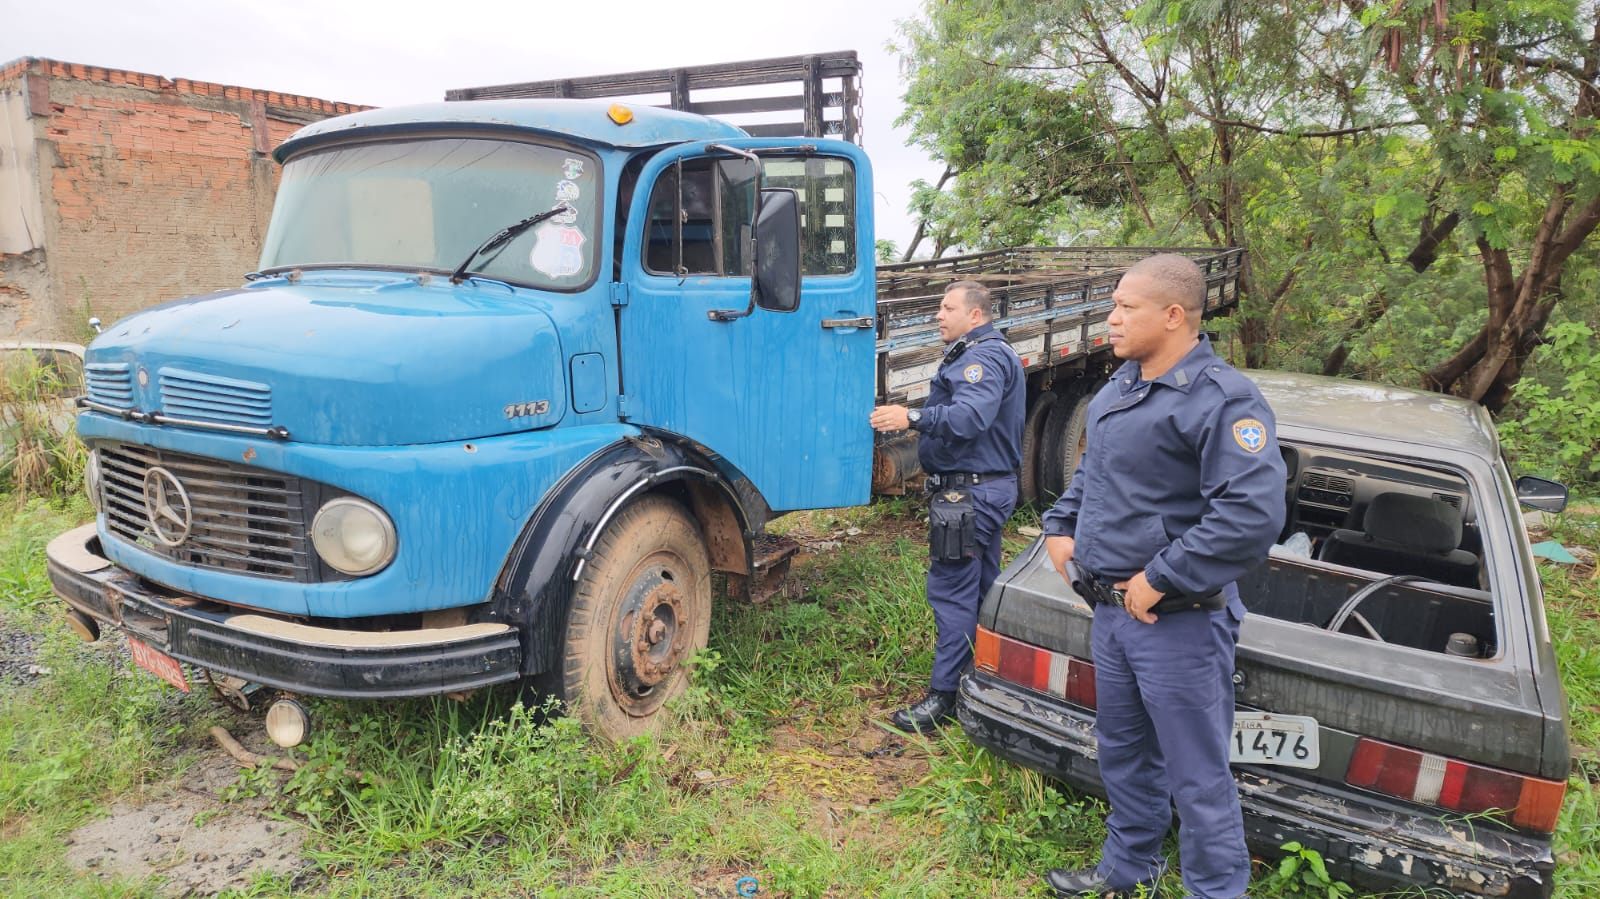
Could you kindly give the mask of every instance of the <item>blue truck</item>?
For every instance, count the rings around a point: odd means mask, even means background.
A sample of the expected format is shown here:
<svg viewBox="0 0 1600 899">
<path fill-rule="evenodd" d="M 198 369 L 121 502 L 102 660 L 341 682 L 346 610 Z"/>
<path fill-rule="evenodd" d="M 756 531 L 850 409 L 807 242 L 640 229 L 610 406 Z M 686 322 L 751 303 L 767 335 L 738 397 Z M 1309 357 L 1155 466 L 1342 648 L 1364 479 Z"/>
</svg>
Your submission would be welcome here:
<svg viewBox="0 0 1600 899">
<path fill-rule="evenodd" d="M 1082 433 L 1082 399 L 1111 364 L 1103 323 L 1120 269 L 1147 251 L 1030 248 L 876 267 L 871 163 L 829 109 L 848 108 L 860 70 L 852 53 L 747 64 L 554 84 L 552 99 L 523 84 L 506 96 L 366 111 L 305 126 L 275 151 L 283 173 L 259 267 L 239 287 L 154 306 L 106 327 L 87 349 L 78 431 L 90 450 L 86 477 L 97 520 L 58 537 L 48 549 L 49 574 L 75 631 L 90 641 L 111 627 L 125 635 L 136 663 L 187 690 L 200 678 L 241 706 L 259 684 L 287 694 L 267 710 L 268 734 L 286 746 L 302 740 L 309 723 L 293 695 L 369 699 L 454 694 L 516 681 L 563 700 L 598 733 L 620 739 L 648 728 L 685 680 L 683 663 L 706 644 L 714 593 L 738 599 L 769 589 L 795 547 L 763 529 L 789 510 L 856 505 L 916 478 L 914 443 L 875 439 L 865 420 L 875 401 L 920 402 L 940 353 L 933 313 L 946 282 L 977 277 L 994 286 L 1000 323 L 1030 372 L 1026 496 L 1057 493 L 1068 479 Z M 798 72 L 805 90 L 789 100 L 693 102 L 690 90 L 740 76 L 768 82 Z M 1210 313 L 1234 306 L 1242 253 L 1193 250 L 1210 275 Z M 708 117 L 730 105 L 804 109 L 798 136 Z M 676 110 L 594 98 L 600 87 L 637 92 L 667 82 Z"/>
</svg>

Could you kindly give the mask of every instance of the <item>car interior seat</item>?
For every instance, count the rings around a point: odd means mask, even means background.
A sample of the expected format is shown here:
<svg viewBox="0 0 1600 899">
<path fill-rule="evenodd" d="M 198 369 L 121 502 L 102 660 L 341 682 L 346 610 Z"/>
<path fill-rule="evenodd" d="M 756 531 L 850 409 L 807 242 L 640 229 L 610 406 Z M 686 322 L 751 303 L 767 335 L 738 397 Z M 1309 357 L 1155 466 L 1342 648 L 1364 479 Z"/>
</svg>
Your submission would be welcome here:
<svg viewBox="0 0 1600 899">
<path fill-rule="evenodd" d="M 1479 561 L 1477 556 L 1459 548 L 1463 529 L 1462 513 L 1453 505 L 1437 498 L 1387 491 L 1374 497 L 1365 511 L 1360 531 L 1345 529 L 1335 530 L 1325 539 L 1318 555 L 1319 560 L 1395 575 L 1419 575 L 1447 584 L 1475 588 L 1479 586 Z"/>
</svg>

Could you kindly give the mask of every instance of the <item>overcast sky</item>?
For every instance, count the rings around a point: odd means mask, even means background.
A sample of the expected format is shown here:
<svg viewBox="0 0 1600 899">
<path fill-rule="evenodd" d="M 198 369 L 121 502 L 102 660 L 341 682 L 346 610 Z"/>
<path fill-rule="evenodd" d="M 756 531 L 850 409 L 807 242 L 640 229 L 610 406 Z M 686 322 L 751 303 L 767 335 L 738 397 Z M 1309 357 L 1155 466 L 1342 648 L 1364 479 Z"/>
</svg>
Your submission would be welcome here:
<svg viewBox="0 0 1600 899">
<path fill-rule="evenodd" d="M 29 56 L 381 106 L 441 100 L 447 89 L 843 50 L 857 50 L 864 66 L 865 145 L 874 162 L 877 233 L 904 248 L 915 227 L 905 211 L 911 179 L 937 180 L 939 168 L 905 144 L 905 134 L 893 128 L 903 90 L 896 59 L 884 47 L 897 36 L 896 22 L 919 14 L 920 0 L 809 0 L 787 3 L 711 0 L 678 4 L 656 0 L 446 0 L 426 3 L 415 0 L 281 0 L 247 3 L 236 0 L 166 0 L 160 3 L 95 0 L 0 0 L 0 63 Z"/>
</svg>

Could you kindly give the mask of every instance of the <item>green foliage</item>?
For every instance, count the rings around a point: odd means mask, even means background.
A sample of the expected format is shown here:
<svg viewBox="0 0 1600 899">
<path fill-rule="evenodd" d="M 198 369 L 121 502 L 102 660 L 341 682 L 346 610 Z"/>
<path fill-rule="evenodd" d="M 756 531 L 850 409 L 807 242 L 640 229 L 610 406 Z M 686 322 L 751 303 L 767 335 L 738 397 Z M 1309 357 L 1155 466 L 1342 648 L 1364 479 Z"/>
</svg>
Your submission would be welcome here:
<svg viewBox="0 0 1600 899">
<path fill-rule="evenodd" d="M 1384 382 L 1444 385 L 1500 408 L 1507 396 L 1490 387 L 1515 382 L 1523 344 L 1545 321 L 1533 303 L 1571 307 L 1577 319 L 1596 309 L 1599 292 L 1573 289 L 1593 277 L 1595 254 L 1585 249 L 1600 191 L 1600 134 L 1582 97 L 1585 59 L 1594 52 L 1593 3 L 1529 0 L 1477 4 L 1286 4 L 1264 0 L 1147 0 L 1131 5 L 1101 0 L 957 0 L 927 6 L 923 19 L 904 26 L 903 56 L 909 76 L 905 115 L 919 144 L 954 173 L 944 186 L 917 184 L 913 204 L 943 248 L 986 249 L 1009 244 L 1073 242 L 1091 232 L 1108 245 L 1240 245 L 1251 251 L 1240 320 L 1225 325 L 1245 343 L 1251 365 L 1352 374 Z M 1481 255 L 1504 250 L 1504 265 L 1491 272 Z M 1513 352 L 1491 357 L 1479 348 L 1495 340 Z M 1445 365 L 1459 353 L 1468 363 L 1457 372 Z M 1514 294 L 1513 282 L 1535 286 L 1527 295 Z"/>
<path fill-rule="evenodd" d="M 1044 894 L 1042 870 L 1093 864 L 1104 836 L 1105 806 L 973 747 L 954 727 L 928 739 L 887 739 L 878 722 L 923 685 L 932 630 L 921 588 L 924 559 L 916 501 L 892 500 L 857 509 L 805 513 L 784 523 L 817 552 L 798 572 L 792 589 L 757 607 L 721 605 L 713 624 L 712 648 L 695 657 L 695 681 L 664 733 L 620 747 L 596 744 L 569 722 L 487 690 L 465 702 L 438 700 L 368 703 L 312 701 L 313 739 L 291 754 L 302 766 L 293 774 L 262 768 L 243 774 L 236 798 L 265 799 L 290 822 L 313 826 L 304 872 L 259 879 L 229 896 L 548 896 L 560 899 L 732 895 L 739 876 L 757 877 L 764 896 L 1001 897 Z M 181 783 L 188 758 L 211 748 L 203 730 L 223 714 L 238 734 L 258 723 L 217 709 L 205 695 L 183 696 L 126 664 L 117 645 L 78 645 L 49 617 L 41 551 L 48 536 L 82 519 L 38 502 L 0 516 L 0 575 L 11 579 L 0 605 L 0 626 L 44 635 L 41 660 L 55 676 L 0 688 L 0 880 L 21 896 L 157 896 L 161 883 L 104 880 L 69 869 L 62 847 L 74 827 L 110 803 Z M 1600 804 L 1591 781 L 1600 778 L 1600 760 L 1582 748 L 1600 744 L 1600 582 L 1567 568 L 1543 566 L 1550 626 L 1570 705 L 1575 769 L 1555 843 L 1557 899 L 1584 899 L 1600 887 Z M 1319 880 L 1314 854 L 1290 846 L 1293 871 L 1259 871 L 1251 895 L 1355 898 L 1362 894 Z M 1570 513 L 1557 520 L 1556 540 L 1600 550 L 1600 520 Z M 1182 895 L 1176 877 L 1166 878 L 1160 895 Z M 1026 542 L 1009 532 L 1008 554 Z"/>
<path fill-rule="evenodd" d="M 941 853 L 995 871 L 1021 875 L 1042 868 L 1090 866 L 1105 834 L 1100 823 L 1106 810 L 1101 802 L 1074 794 L 1069 798 L 1034 771 L 1017 767 L 946 731 L 936 738 L 942 753 L 931 758 L 929 775 L 888 804 L 888 811 L 934 822 L 930 837 Z M 1070 836 L 1070 846 L 1061 844 L 1064 835 Z"/>
<path fill-rule="evenodd" d="M 1287 853 L 1267 880 L 1265 887 L 1282 889 L 1284 895 L 1324 897 L 1328 899 L 1345 899 L 1353 894 L 1353 888 L 1344 882 L 1332 880 L 1320 853 L 1291 840 L 1279 847 Z"/>
<path fill-rule="evenodd" d="M 1534 361 L 1548 373 L 1549 380 L 1526 376 L 1517 387 L 1519 419 L 1503 421 L 1499 427 L 1502 442 L 1523 469 L 1538 471 L 1574 486 L 1600 487 L 1600 395 L 1600 358 L 1594 329 L 1580 322 L 1566 322 L 1550 327 L 1546 344 L 1537 351 Z"/>
<path fill-rule="evenodd" d="M 1540 571 L 1551 644 L 1555 651 L 1568 706 L 1568 739 L 1573 751 L 1573 765 L 1563 810 L 1554 838 L 1553 853 L 1558 860 L 1555 899 L 1583 899 L 1600 894 L 1600 856 L 1593 848 L 1600 845 L 1600 729 L 1600 615 L 1600 581 L 1591 570 L 1541 562 Z M 1554 518 L 1552 538 L 1574 549 L 1581 547 L 1600 556 L 1600 516 L 1570 511 Z"/>
<path fill-rule="evenodd" d="M 587 810 L 606 780 L 616 769 L 613 759 L 597 751 L 575 718 L 547 719 L 519 703 L 505 716 L 493 719 L 474 733 L 455 737 L 446 744 L 433 779 L 442 809 L 442 825 L 453 834 L 472 835 L 494 831 L 511 832 L 527 828 L 560 828 Z"/>
<path fill-rule="evenodd" d="M 47 496 L 59 499 L 82 491 L 86 450 L 74 431 L 72 398 L 82 393 L 82 376 L 77 357 L 63 351 L 45 349 L 27 350 L 9 350 L 0 357 L 0 480 L 10 492 L 24 496 Z"/>
</svg>

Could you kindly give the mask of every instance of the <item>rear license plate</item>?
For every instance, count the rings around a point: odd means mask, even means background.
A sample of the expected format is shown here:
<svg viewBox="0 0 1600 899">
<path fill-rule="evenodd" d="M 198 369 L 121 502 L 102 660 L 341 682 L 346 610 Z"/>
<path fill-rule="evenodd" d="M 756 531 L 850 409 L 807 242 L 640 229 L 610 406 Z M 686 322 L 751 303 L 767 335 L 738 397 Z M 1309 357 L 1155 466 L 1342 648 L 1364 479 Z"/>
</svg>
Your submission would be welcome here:
<svg viewBox="0 0 1600 899">
<path fill-rule="evenodd" d="M 161 678 L 182 691 L 189 692 L 190 688 L 180 662 L 172 657 L 152 648 L 140 641 L 130 637 L 128 641 L 133 660 L 136 665 Z"/>
<path fill-rule="evenodd" d="M 1230 746 L 1230 762 L 1237 764 L 1272 765 L 1307 768 L 1316 768 L 1320 763 L 1317 720 L 1306 716 L 1278 715 L 1260 712 L 1235 711 L 1233 736 Z"/>
</svg>

